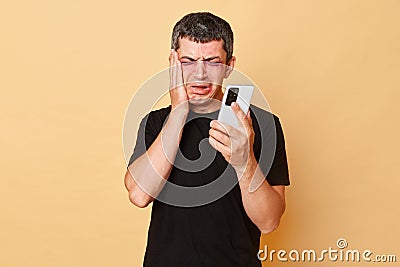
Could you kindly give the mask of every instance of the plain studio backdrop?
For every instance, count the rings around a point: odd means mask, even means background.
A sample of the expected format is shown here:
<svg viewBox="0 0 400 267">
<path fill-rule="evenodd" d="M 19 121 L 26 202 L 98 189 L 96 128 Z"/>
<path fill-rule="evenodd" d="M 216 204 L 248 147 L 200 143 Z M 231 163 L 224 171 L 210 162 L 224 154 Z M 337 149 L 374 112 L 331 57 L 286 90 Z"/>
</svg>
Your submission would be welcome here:
<svg viewBox="0 0 400 267">
<path fill-rule="evenodd" d="M 234 53 L 237 57 L 237 69 L 249 76 L 262 90 L 275 114 L 280 117 L 285 135 L 291 183 L 287 190 L 287 209 L 279 228 L 271 234 L 262 236 L 261 248 L 292 250 L 336 248 L 336 240 L 345 237 L 349 249 L 370 250 L 377 254 L 395 254 L 399 257 L 399 163 L 400 31 L 400 1 L 393 0 L 261 1 L 99 1 L 89 0 L 57 1 L 18 1 L 3 1 L 0 5 L 0 111 L 1 122 L 0 259 L 0 266 L 141 266 L 145 248 L 151 206 L 141 210 L 130 204 L 123 182 L 126 166 L 122 143 L 122 128 L 126 109 L 132 97 L 145 80 L 167 67 L 172 26 L 186 13 L 197 11 L 210 11 L 226 19 L 232 26 L 235 36 Z M 326 260 L 318 266 L 360 266 L 364 263 L 336 263 Z M 265 260 L 265 266 L 305 265 L 301 263 L 282 262 Z"/>
</svg>

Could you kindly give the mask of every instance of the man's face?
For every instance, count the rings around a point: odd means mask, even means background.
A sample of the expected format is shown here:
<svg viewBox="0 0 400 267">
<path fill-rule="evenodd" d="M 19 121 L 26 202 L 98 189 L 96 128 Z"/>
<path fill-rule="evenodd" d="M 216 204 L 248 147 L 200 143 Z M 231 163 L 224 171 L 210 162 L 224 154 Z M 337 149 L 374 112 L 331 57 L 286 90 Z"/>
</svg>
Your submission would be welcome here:
<svg viewBox="0 0 400 267">
<path fill-rule="evenodd" d="M 227 54 L 223 47 L 223 41 L 211 41 L 207 43 L 199 43 L 192 41 L 187 38 L 182 38 L 180 41 L 180 46 L 178 50 L 179 59 L 182 64 L 183 79 L 187 92 L 190 104 L 200 104 L 211 98 L 215 99 L 222 100 L 222 86 L 223 79 L 228 77 L 233 68 L 235 61 L 234 56 L 227 64 L 226 59 Z"/>
</svg>

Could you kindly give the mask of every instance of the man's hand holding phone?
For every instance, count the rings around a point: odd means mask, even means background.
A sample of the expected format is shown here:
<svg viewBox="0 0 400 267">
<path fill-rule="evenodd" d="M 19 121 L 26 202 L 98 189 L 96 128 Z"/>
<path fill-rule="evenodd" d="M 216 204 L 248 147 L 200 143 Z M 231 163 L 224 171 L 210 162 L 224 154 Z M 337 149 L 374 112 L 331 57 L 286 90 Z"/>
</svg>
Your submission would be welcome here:
<svg viewBox="0 0 400 267">
<path fill-rule="evenodd" d="M 254 88 L 254 85 L 227 85 L 222 101 L 218 119 L 211 122 L 210 136 L 209 140 L 211 145 L 224 156 L 225 160 L 231 164 L 238 173 L 243 173 L 244 169 L 255 162 L 254 159 L 253 145 L 254 141 L 254 132 L 249 109 Z"/>
<path fill-rule="evenodd" d="M 254 140 L 254 133 L 250 111 L 248 111 L 246 115 L 237 103 L 233 101 L 232 105 L 232 109 L 239 122 L 237 128 L 227 123 L 216 120 L 211 120 L 209 134 L 210 134 L 209 141 L 212 147 L 213 147 L 222 154 L 226 161 L 231 164 L 238 174 L 238 178 L 250 164 L 255 164 L 255 160 L 253 148 Z"/>
</svg>

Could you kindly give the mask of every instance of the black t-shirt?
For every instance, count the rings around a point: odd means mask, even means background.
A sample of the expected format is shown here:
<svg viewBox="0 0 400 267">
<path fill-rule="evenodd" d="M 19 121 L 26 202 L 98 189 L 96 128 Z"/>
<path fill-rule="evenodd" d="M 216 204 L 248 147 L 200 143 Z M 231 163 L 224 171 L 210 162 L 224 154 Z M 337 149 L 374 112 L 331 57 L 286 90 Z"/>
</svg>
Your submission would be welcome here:
<svg viewBox="0 0 400 267">
<path fill-rule="evenodd" d="M 151 220 L 148 235 L 148 241 L 144 261 L 144 266 L 192 266 L 262 266 L 257 257 L 261 233 L 245 212 L 235 171 L 225 160 L 221 154 L 213 149 L 207 141 L 210 121 L 217 118 L 218 111 L 206 114 L 198 114 L 190 111 L 183 131 L 178 153 L 168 181 L 176 185 L 188 187 L 200 187 L 211 183 L 224 177 L 231 189 L 225 194 L 206 204 L 195 206 L 175 205 L 167 201 L 169 196 L 174 197 L 174 191 L 165 185 L 160 194 L 161 200 L 157 199 L 153 201 Z M 255 134 L 254 147 L 255 156 L 270 185 L 290 185 L 283 132 L 278 117 L 251 104 L 250 110 Z M 149 148 L 160 132 L 171 110 L 171 106 L 148 113 L 141 121 L 134 150 L 128 165 L 143 154 Z M 189 170 L 184 168 L 188 163 L 187 159 L 195 164 L 202 165 L 195 160 L 208 153 L 214 152 L 214 158 L 211 163 L 206 166 L 199 166 L 198 171 Z"/>
</svg>

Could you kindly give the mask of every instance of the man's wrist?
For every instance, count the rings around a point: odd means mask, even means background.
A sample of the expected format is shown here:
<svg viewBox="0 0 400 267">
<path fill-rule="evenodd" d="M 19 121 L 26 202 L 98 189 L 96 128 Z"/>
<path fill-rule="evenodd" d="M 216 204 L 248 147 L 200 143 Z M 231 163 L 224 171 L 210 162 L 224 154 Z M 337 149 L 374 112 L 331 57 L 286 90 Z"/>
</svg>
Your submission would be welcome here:
<svg viewBox="0 0 400 267">
<path fill-rule="evenodd" d="M 239 186 L 251 184 L 250 183 L 257 169 L 258 165 L 258 163 L 254 156 L 254 155 L 250 157 L 247 162 L 243 167 L 239 167 L 235 169 L 237 176 L 239 180 L 239 185 L 241 185 Z"/>
<path fill-rule="evenodd" d="M 186 120 L 187 117 L 189 112 L 189 108 L 184 106 L 185 105 L 181 105 L 175 106 L 176 105 L 171 105 L 171 109 L 170 116 L 171 116 L 178 119 L 180 118 L 184 120 Z"/>
</svg>

